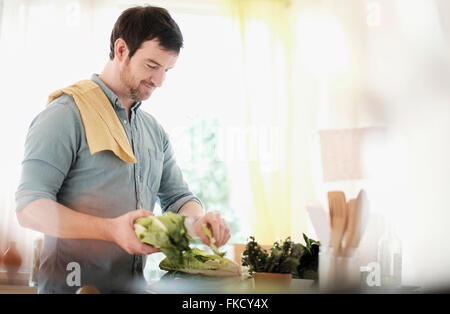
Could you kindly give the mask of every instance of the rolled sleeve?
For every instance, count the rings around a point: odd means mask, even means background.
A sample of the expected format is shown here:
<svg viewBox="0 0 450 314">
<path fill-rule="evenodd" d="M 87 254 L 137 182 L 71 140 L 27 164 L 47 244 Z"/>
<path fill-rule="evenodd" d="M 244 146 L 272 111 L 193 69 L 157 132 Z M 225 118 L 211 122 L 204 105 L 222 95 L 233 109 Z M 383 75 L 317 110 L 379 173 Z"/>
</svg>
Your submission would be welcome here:
<svg viewBox="0 0 450 314">
<path fill-rule="evenodd" d="M 38 199 L 45 198 L 56 201 L 56 195 L 64 179 L 64 174 L 56 168 L 44 161 L 35 159 L 25 161 L 22 166 L 22 170 L 21 183 L 15 195 L 16 199 L 16 209 L 17 211 L 22 209 L 32 202 Z"/>
<path fill-rule="evenodd" d="M 163 171 L 158 196 L 160 200 L 161 208 L 163 213 L 167 211 L 178 213 L 183 205 L 190 201 L 194 201 L 203 206 L 199 198 L 198 198 L 190 191 L 186 182 L 184 181 L 182 172 L 176 161 L 173 149 L 166 133 L 164 136 L 164 160 Z"/>
<path fill-rule="evenodd" d="M 26 138 L 24 158 L 22 164 L 20 183 L 15 195 L 16 203 L 16 210 L 21 210 L 30 203 L 38 199 L 45 198 L 56 201 L 58 193 L 70 169 L 71 165 L 76 158 L 77 148 L 77 113 L 75 108 L 71 106 L 69 96 L 62 96 L 53 103 L 36 117 L 31 124 Z"/>
<path fill-rule="evenodd" d="M 173 203 L 169 206 L 167 208 L 165 211 L 170 211 L 176 213 L 178 213 L 181 208 L 188 202 L 193 201 L 197 202 L 201 207 L 202 205 L 202 204 L 200 200 L 196 197 L 192 195 L 190 195 L 182 197 Z"/>
</svg>

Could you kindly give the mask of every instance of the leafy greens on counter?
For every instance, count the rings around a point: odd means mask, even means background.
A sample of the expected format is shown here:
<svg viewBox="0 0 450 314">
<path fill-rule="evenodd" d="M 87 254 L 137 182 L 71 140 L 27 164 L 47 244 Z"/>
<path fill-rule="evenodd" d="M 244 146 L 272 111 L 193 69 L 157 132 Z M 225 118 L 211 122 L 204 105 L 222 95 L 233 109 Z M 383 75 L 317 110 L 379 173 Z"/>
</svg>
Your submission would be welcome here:
<svg viewBox="0 0 450 314">
<path fill-rule="evenodd" d="M 239 265 L 228 259 L 215 254 L 208 254 L 204 251 L 197 248 L 193 248 L 183 253 L 183 261 L 181 264 L 172 262 L 171 260 L 167 258 L 162 261 L 159 266 L 161 269 L 169 271 L 179 271 L 192 274 L 212 275 L 220 277 L 239 276 L 241 273 Z"/>
</svg>

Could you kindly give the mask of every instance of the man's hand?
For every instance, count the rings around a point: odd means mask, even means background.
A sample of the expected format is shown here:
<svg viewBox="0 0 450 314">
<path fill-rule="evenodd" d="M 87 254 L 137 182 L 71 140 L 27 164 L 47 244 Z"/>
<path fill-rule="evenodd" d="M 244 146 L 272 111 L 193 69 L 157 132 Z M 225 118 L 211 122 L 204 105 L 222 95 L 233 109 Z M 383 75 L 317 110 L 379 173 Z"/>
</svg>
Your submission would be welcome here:
<svg viewBox="0 0 450 314">
<path fill-rule="evenodd" d="M 195 233 L 203 242 L 209 246 L 211 245 L 209 237 L 204 233 L 202 224 L 206 224 L 207 228 L 211 230 L 212 236 L 215 240 L 215 246 L 218 248 L 226 243 L 230 238 L 230 230 L 227 223 L 225 221 L 218 213 L 209 212 L 204 215 L 198 218 L 194 223 L 194 227 Z"/>
<path fill-rule="evenodd" d="M 147 255 L 152 253 L 159 252 L 160 250 L 150 245 L 145 244 L 139 241 L 136 234 L 134 230 L 134 224 L 137 219 L 142 217 L 153 216 L 153 213 L 143 209 L 139 209 L 127 213 L 123 215 L 117 217 L 110 220 L 111 221 L 112 241 L 118 245 L 123 249 L 130 254 L 145 254 Z"/>
</svg>

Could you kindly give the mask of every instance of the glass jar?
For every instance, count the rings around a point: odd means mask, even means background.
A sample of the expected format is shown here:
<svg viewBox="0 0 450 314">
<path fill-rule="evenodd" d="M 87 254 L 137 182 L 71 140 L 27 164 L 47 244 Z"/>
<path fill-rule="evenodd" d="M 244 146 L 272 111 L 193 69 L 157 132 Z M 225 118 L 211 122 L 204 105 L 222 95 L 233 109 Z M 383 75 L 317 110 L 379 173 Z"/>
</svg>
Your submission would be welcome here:
<svg viewBox="0 0 450 314">
<path fill-rule="evenodd" d="M 321 292 L 337 292 L 342 291 L 355 292 L 359 292 L 361 286 L 360 283 L 360 261 L 359 250 L 356 248 L 348 251 L 346 255 L 337 254 L 333 248 L 321 245 L 319 253 L 319 287 Z"/>
</svg>

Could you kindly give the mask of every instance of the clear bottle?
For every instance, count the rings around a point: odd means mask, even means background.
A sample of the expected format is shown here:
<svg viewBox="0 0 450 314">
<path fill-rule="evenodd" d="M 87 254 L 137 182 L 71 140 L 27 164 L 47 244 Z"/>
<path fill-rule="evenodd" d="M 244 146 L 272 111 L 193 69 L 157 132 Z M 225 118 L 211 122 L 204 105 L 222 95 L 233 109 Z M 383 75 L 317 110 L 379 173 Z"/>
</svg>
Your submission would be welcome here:
<svg viewBox="0 0 450 314">
<path fill-rule="evenodd" d="M 378 243 L 378 262 L 380 266 L 381 278 L 381 286 L 387 288 L 401 288 L 402 272 L 402 247 L 401 242 L 395 231 L 395 226 L 391 223 L 387 221 L 385 231 Z"/>
</svg>

